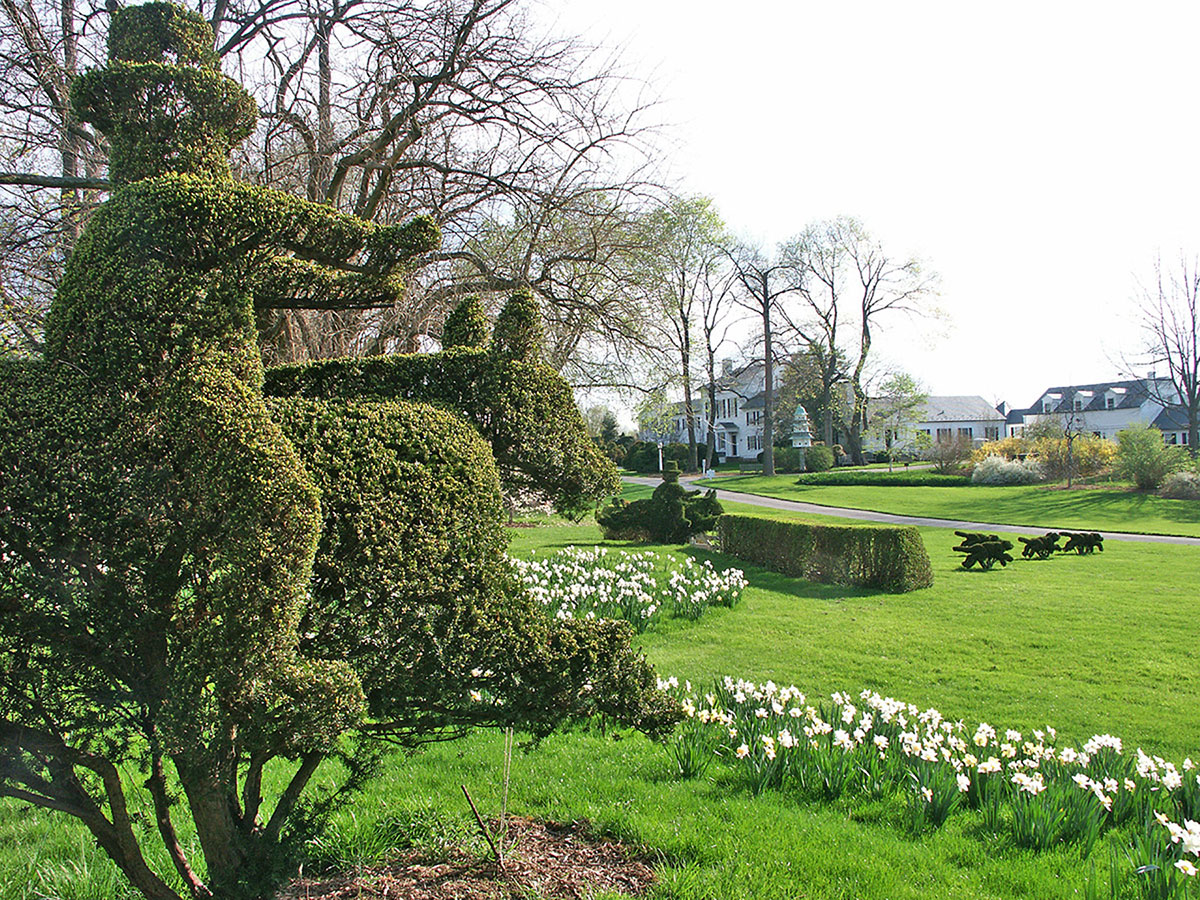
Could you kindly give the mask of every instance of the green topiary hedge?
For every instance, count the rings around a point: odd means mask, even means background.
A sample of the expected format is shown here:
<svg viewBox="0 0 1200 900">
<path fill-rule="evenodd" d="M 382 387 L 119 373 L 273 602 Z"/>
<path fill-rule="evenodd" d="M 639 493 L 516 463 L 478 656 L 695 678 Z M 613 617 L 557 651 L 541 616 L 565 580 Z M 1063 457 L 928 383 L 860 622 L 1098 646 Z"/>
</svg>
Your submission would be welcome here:
<svg viewBox="0 0 1200 900">
<path fill-rule="evenodd" d="M 823 472 L 832 468 L 835 463 L 834 453 L 829 447 L 822 445 L 812 445 L 805 450 L 806 468 L 807 472 Z"/>
<path fill-rule="evenodd" d="M 657 734 L 680 717 L 621 623 L 557 622 L 535 608 L 504 567 L 496 458 L 513 480 L 543 487 L 569 508 L 617 487 L 616 470 L 593 448 L 565 381 L 538 361 L 537 306 L 518 295 L 491 349 L 461 349 L 437 357 L 326 364 L 291 373 L 292 395 L 319 385 L 325 396 L 264 399 L 255 308 L 390 302 L 403 288 L 405 262 L 439 243 L 431 220 L 381 227 L 280 192 L 232 182 L 227 151 L 253 124 L 253 102 L 215 64 L 212 29 L 196 12 L 154 3 L 113 12 L 110 64 L 81 78 L 72 95 L 81 118 L 106 132 L 116 192 L 91 218 L 68 262 L 48 315 L 44 359 L 0 362 L 0 794 L 78 818 L 138 891 L 155 900 L 207 897 L 248 900 L 271 896 L 299 836 L 363 782 L 386 742 L 411 745 L 456 734 L 475 723 L 513 724 L 540 736 L 558 723 L 597 711 Z"/>
<path fill-rule="evenodd" d="M 488 349 L 457 347 L 442 353 L 340 359 L 271 368 L 266 373 L 264 392 L 268 397 L 303 397 L 315 399 L 354 399 L 401 400 L 429 403 L 466 417 L 491 445 L 506 491 L 532 490 L 552 500 L 560 511 L 573 516 L 586 512 L 597 499 L 620 490 L 616 468 L 589 437 L 569 386 L 556 371 L 539 362 L 521 357 L 511 345 L 501 343 L 503 336 L 498 323 L 496 338 Z M 528 348 L 523 331 L 511 327 L 516 315 L 509 317 L 508 334 L 516 330 L 520 345 Z M 526 306 L 519 293 L 508 305 Z"/>
<path fill-rule="evenodd" d="M 666 463 L 662 482 L 654 491 L 650 498 L 630 502 L 615 497 L 609 506 L 596 512 L 595 516 L 606 540 L 650 540 L 661 543 L 685 543 L 692 535 L 711 531 L 723 510 L 713 489 L 703 493 L 684 489 L 679 483 L 680 468 L 673 460 Z"/>
<path fill-rule="evenodd" d="M 858 470 L 854 471 L 837 471 L 808 473 L 799 475 L 796 484 L 818 486 L 883 486 L 906 487 L 928 486 L 937 487 L 955 487 L 971 485 L 971 478 L 964 476 L 946 475 L 924 471 L 899 471 L 892 473 L 874 470 Z"/>
<path fill-rule="evenodd" d="M 562 630 L 515 580 L 505 554 L 508 538 L 502 525 L 499 481 L 489 445 L 463 420 L 427 405 L 391 402 L 335 402 L 290 398 L 270 401 L 271 411 L 320 490 L 323 524 L 314 562 L 309 598 L 298 625 L 302 655 L 345 661 L 359 677 L 371 719 L 401 741 L 430 741 L 475 725 L 515 725 L 540 736 L 562 722 L 604 708 L 655 731 L 670 723 L 670 710 L 653 692 L 649 670 L 628 647 L 628 634 L 620 628 Z M 563 669 L 586 665 L 570 657 L 576 652 L 606 660 L 597 671 L 621 673 L 622 681 L 584 693 L 561 676 Z M 471 700 L 474 693 L 504 700 L 498 703 Z"/>
<path fill-rule="evenodd" d="M 933 580 L 930 559 L 918 531 L 914 527 L 813 525 L 764 517 L 724 514 L 717 520 L 722 552 L 785 574 L 813 581 L 869 587 L 899 593 L 932 586 Z"/>
</svg>

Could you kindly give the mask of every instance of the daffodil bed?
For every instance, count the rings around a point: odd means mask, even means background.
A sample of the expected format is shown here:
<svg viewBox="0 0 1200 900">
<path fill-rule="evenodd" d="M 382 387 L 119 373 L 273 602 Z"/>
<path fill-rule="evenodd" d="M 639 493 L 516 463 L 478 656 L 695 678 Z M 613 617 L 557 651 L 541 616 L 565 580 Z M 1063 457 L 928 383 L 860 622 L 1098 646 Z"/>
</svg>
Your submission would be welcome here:
<svg viewBox="0 0 1200 900">
<path fill-rule="evenodd" d="M 1179 765 L 1142 751 L 1127 752 L 1119 736 L 1095 734 L 1079 747 L 1060 741 L 1052 725 L 1026 734 L 981 722 L 973 727 L 945 719 L 936 708 L 924 709 L 865 689 L 855 698 L 841 691 L 811 704 L 799 688 L 723 677 L 704 693 L 675 678 L 660 679 L 659 687 L 676 694 L 687 717 L 667 744 L 680 778 L 701 777 L 716 760 L 732 768 L 753 794 L 775 789 L 822 801 L 833 801 L 851 793 L 876 801 L 893 794 L 904 798 L 907 831 L 914 834 L 941 827 L 957 809 L 978 811 L 984 831 L 1009 837 L 1015 846 L 1040 851 L 1059 845 L 1077 845 L 1086 858 L 1103 832 L 1126 825 L 1134 833 L 1128 849 L 1133 885 L 1146 896 L 1185 896 L 1200 859 L 1200 773 L 1190 756 Z"/>
<path fill-rule="evenodd" d="M 707 558 L 699 562 L 688 555 L 681 559 L 648 551 L 611 550 L 607 547 L 595 546 L 591 548 L 569 547 L 551 555 L 532 554 L 530 559 L 512 558 L 513 567 L 527 589 L 555 618 L 614 618 L 629 621 L 640 634 L 664 617 L 697 619 L 711 606 L 734 607 L 747 584 L 742 570 L 733 567 L 718 572 Z"/>
</svg>

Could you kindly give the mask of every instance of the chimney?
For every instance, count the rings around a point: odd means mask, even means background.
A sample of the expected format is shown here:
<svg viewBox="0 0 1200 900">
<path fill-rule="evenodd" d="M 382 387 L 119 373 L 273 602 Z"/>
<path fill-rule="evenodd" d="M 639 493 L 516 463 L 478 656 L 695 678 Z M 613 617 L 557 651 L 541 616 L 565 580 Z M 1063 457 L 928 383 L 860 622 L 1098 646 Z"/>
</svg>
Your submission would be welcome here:
<svg viewBox="0 0 1200 900">
<path fill-rule="evenodd" d="M 1155 379 L 1156 375 L 1156 371 L 1154 370 L 1150 370 L 1147 375 L 1148 380 L 1149 379 Z"/>
<path fill-rule="evenodd" d="M 722 361 L 722 375 L 727 376 L 732 374 L 733 370 L 733 362 L 732 358 L 724 358 Z"/>
</svg>

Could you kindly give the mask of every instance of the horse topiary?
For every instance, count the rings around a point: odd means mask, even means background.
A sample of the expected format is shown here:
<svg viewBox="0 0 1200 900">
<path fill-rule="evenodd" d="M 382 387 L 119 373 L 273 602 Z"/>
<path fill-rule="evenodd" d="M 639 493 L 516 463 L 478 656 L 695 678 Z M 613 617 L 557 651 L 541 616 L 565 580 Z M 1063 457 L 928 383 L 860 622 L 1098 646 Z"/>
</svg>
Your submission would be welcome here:
<svg viewBox="0 0 1200 900">
<path fill-rule="evenodd" d="M 332 390 L 320 397 L 280 388 L 268 403 L 254 325 L 256 307 L 388 303 L 402 290 L 406 263 L 438 244 L 438 228 L 428 219 L 381 227 L 298 198 L 232 180 L 227 154 L 254 129 L 256 109 L 248 93 L 218 70 L 212 31 L 199 14 L 153 2 L 112 15 L 108 65 L 79 78 L 70 95 L 77 115 L 106 134 L 114 192 L 91 219 L 70 259 L 47 319 L 44 359 L 0 364 L 0 794 L 77 817 L 138 890 L 149 898 L 269 896 L 304 828 L 369 772 L 379 740 L 414 746 L 482 724 L 514 725 L 542 735 L 564 720 L 601 711 L 651 733 L 668 729 L 678 715 L 620 624 L 550 620 L 519 587 L 506 563 L 500 513 L 500 476 L 543 488 L 569 509 L 615 487 L 615 469 L 590 447 L 566 384 L 536 359 L 536 305 L 522 294 L 501 315 L 491 347 L 481 348 L 477 316 L 458 327 L 460 345 L 431 362 L 401 363 L 390 393 L 354 389 L 355 365 L 325 367 Z M 130 811 L 124 773 L 139 772 L 153 810 L 152 830 L 174 872 L 160 871 L 142 849 L 150 834 Z M 175 824 L 182 813 L 190 817 L 205 865 L 198 866 Z M 320 779 L 330 789 L 304 800 L 319 766 L 333 756 L 341 761 Z M 461 381 L 431 386 L 412 372 L 457 371 Z"/>
<path fill-rule="evenodd" d="M 1055 552 L 1061 549 L 1058 545 L 1061 535 L 1055 532 L 1047 532 L 1043 536 L 1035 538 L 1018 537 L 1019 541 L 1025 545 L 1022 550 L 1023 557 L 1028 559 L 1035 557 L 1044 560 L 1049 558 Z"/>
<path fill-rule="evenodd" d="M 651 497 L 630 502 L 616 497 L 609 506 L 597 511 L 596 518 L 606 539 L 648 540 L 660 543 L 684 543 L 693 535 L 712 531 L 723 510 L 713 489 L 706 492 L 685 490 L 679 483 L 680 470 L 676 462 L 670 459 L 664 467 L 662 483 L 655 489 Z"/>
<path fill-rule="evenodd" d="M 963 539 L 960 544 L 951 549 L 955 552 L 966 554 L 961 564 L 963 568 L 969 569 L 976 565 L 985 571 L 993 567 L 997 562 L 1003 567 L 1014 560 L 1010 553 L 1014 545 L 1009 541 L 1001 539 L 998 535 L 990 534 L 956 531 L 955 534 Z"/>
</svg>

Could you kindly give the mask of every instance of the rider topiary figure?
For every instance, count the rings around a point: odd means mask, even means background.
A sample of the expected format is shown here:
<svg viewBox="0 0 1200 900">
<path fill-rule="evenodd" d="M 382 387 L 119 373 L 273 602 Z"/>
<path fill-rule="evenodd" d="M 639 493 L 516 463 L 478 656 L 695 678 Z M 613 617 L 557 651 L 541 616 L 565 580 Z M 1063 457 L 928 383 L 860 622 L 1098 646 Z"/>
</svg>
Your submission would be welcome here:
<svg viewBox="0 0 1200 900">
<path fill-rule="evenodd" d="M 324 759 L 336 754 L 357 784 L 374 755 L 346 733 L 412 743 L 449 736 L 480 723 L 516 724 L 542 734 L 565 718 L 602 710 L 651 732 L 669 727 L 675 716 L 621 627 L 550 622 L 517 590 L 504 562 L 498 482 L 491 449 L 476 429 L 447 411 L 406 403 L 285 399 L 266 405 L 253 309 L 308 300 L 387 300 L 401 288 L 404 262 L 437 245 L 438 229 L 427 219 L 384 228 L 285 194 L 232 181 L 227 154 L 256 124 L 250 95 L 218 70 L 212 31 L 200 15 L 156 2 L 113 14 L 107 67 L 84 75 L 71 90 L 76 113 L 105 133 L 111 147 L 110 177 L 118 189 L 92 218 L 69 261 L 47 320 L 44 360 L 0 363 L 0 794 L 74 815 L 146 897 L 222 897 L 267 897 L 282 871 L 280 849 L 305 836 L 295 826 L 305 788 Z M 147 834 L 129 813 L 121 771 L 140 771 L 154 808 L 154 830 L 175 872 L 156 871 L 141 849 Z M 175 830 L 182 806 L 193 823 L 205 864 L 198 868 Z M 264 771 L 270 765 L 287 786 L 264 805 Z"/>
</svg>

